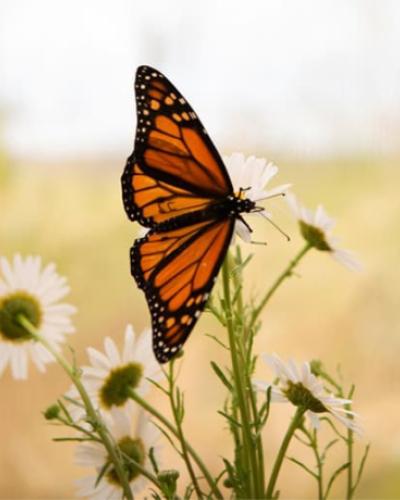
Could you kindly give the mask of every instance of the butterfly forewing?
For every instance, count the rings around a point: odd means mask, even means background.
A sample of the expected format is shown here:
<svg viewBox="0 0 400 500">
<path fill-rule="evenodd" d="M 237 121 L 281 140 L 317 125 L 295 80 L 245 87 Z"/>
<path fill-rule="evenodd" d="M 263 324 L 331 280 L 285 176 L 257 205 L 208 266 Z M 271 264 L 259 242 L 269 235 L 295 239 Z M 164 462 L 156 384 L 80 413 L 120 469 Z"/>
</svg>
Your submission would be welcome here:
<svg viewBox="0 0 400 500">
<path fill-rule="evenodd" d="M 131 251 L 131 267 L 138 286 L 144 290 L 151 313 L 153 334 L 153 348 L 158 361 L 165 362 L 175 355 L 185 342 L 206 302 L 224 258 L 233 233 L 234 219 L 226 219 L 202 222 L 177 229 L 161 232 L 152 229 L 145 238 L 136 241 Z"/>
<path fill-rule="evenodd" d="M 200 121 L 186 100 L 163 74 L 147 66 L 140 66 L 137 71 L 135 83 L 138 122 L 137 127 L 134 152 L 128 160 L 122 178 L 123 197 L 125 209 L 131 220 L 138 220 L 143 226 L 152 227 L 167 219 L 206 207 L 217 200 L 232 194 L 233 190 L 231 182 L 225 167 L 217 151 Z"/>
</svg>

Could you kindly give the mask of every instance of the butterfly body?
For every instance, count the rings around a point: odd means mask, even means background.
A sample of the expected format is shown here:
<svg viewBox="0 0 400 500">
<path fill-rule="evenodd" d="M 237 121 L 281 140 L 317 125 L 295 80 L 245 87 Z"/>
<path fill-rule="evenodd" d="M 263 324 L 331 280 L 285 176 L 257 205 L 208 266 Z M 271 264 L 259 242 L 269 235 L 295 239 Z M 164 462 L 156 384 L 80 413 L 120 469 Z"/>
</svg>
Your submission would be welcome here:
<svg viewBox="0 0 400 500">
<path fill-rule="evenodd" d="M 197 116 L 186 100 L 172 84 L 158 71 L 147 66 L 140 66 L 137 71 L 135 85 L 138 120 L 134 152 L 128 159 L 121 180 L 124 206 L 128 217 L 150 229 L 145 237 L 136 240 L 131 250 L 131 272 L 138 285 L 144 292 L 152 316 L 153 350 L 159 362 L 169 361 L 179 351 L 189 335 L 206 303 L 230 244 L 236 221 L 243 220 L 241 214 L 258 210 L 254 202 L 245 198 L 243 190 L 236 194 L 222 160 Z"/>
<path fill-rule="evenodd" d="M 248 199 L 242 199 L 233 195 L 217 201 L 204 209 L 168 219 L 154 227 L 159 232 L 167 231 L 187 226 L 201 222 L 212 220 L 221 220 L 229 218 L 239 218 L 241 213 L 248 213 L 254 210 L 255 206 L 255 203 Z"/>
</svg>

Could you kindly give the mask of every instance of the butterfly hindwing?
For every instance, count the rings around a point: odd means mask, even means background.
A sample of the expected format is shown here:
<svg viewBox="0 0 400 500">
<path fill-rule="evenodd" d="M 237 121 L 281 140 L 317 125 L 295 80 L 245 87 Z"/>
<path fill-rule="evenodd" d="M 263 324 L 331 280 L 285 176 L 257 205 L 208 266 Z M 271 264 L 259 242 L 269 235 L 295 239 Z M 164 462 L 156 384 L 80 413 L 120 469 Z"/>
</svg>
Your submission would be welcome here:
<svg viewBox="0 0 400 500">
<path fill-rule="evenodd" d="M 205 221 L 175 229 L 163 231 L 151 230 L 144 238 L 137 240 L 131 250 L 131 263 L 132 273 L 139 287 L 144 290 L 151 314 L 153 334 L 153 349 L 159 362 L 169 361 L 181 348 L 194 326 L 205 305 L 228 248 L 233 232 L 234 218 L 227 218 L 215 221 Z"/>
<path fill-rule="evenodd" d="M 130 219 L 139 221 L 143 226 L 152 227 L 167 219 L 206 207 L 210 204 L 233 193 L 231 181 L 221 158 L 196 114 L 186 100 L 163 74 L 147 66 L 142 66 L 137 69 L 135 88 L 138 119 L 134 152 L 128 160 L 122 178 L 123 197 L 125 209 Z"/>
</svg>

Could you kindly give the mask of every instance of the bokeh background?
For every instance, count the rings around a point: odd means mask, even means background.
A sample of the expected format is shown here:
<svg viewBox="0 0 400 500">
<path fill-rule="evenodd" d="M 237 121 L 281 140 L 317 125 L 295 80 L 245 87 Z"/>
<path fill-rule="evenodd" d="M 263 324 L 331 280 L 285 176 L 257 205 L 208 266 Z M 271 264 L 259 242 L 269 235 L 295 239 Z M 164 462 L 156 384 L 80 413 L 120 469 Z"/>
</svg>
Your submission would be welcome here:
<svg viewBox="0 0 400 500">
<path fill-rule="evenodd" d="M 145 300 L 130 278 L 128 252 L 139 227 L 128 222 L 121 206 L 119 179 L 125 160 L 132 148 L 135 123 L 133 76 L 138 64 L 151 64 L 163 71 L 190 100 L 222 153 L 240 151 L 273 160 L 280 168 L 278 183 L 291 182 L 300 198 L 313 208 L 320 201 L 337 220 L 337 231 L 345 246 L 358 252 L 365 270 L 360 274 L 350 273 L 323 254 L 309 254 L 294 277 L 275 296 L 265 314 L 256 349 L 299 360 L 321 358 L 331 371 L 340 365 L 345 381 L 356 383 L 355 408 L 361 415 L 366 434 L 356 448 L 357 454 L 368 441 L 372 448 L 358 498 L 400 498 L 399 364 L 400 334 L 399 322 L 400 130 L 400 3 L 394 0 L 280 1 L 214 1 L 192 2 L 73 0 L 0 0 L 0 254 L 10 257 L 17 251 L 38 254 L 57 263 L 59 272 L 68 276 L 72 290 L 69 301 L 80 308 L 76 318 L 77 333 L 70 340 L 80 362 L 85 362 L 85 347 L 101 347 L 105 334 L 120 342 L 126 324 L 131 321 L 138 333 L 149 324 Z M 73 445 L 50 442 L 60 432 L 46 423 L 40 413 L 69 386 L 59 368 L 52 365 L 45 376 L 31 370 L 28 382 L 14 382 L 7 371 L 0 380 L 0 499 L 35 499 L 72 498 L 74 491 L 73 480 L 83 474 L 73 463 Z M 213 470 L 219 471 L 222 455 L 231 456 L 229 438 L 216 411 L 222 406 L 225 393 L 209 367 L 210 358 L 225 364 L 225 355 L 205 333 L 223 335 L 212 318 L 204 315 L 188 344 L 180 378 L 187 402 L 186 430 Z M 255 224 L 257 240 L 268 240 L 268 247 L 243 247 L 243 251 L 256 253 L 246 275 L 246 291 L 262 293 L 302 245 L 295 225 L 283 200 L 272 200 L 268 205 L 278 223 L 293 237 L 289 244 L 265 222 Z M 281 478 L 281 498 L 313 498 L 316 486 L 291 463 L 286 463 Z M 268 458 L 277 450 L 290 410 L 279 407 L 265 436 Z M 165 467 L 175 468 L 178 460 L 165 444 Z M 161 395 L 152 394 L 154 403 L 165 409 Z M 292 452 L 308 460 L 296 446 Z M 271 375 L 260 369 L 260 377 Z"/>
</svg>

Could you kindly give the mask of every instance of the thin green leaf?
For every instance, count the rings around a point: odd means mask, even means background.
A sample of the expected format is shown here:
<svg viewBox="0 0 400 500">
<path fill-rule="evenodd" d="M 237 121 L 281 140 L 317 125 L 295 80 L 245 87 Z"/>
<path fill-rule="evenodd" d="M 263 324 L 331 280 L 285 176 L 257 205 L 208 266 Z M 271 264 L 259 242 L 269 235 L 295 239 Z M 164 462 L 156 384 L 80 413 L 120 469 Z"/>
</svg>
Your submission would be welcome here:
<svg viewBox="0 0 400 500">
<path fill-rule="evenodd" d="M 68 437 L 62 438 L 64 437 L 60 437 L 56 438 L 52 438 L 52 441 L 57 442 L 65 442 L 69 441 L 84 442 L 99 442 L 99 440 L 94 438 L 84 437 L 79 438 L 77 437 Z"/>
<path fill-rule="evenodd" d="M 57 402 L 65 416 L 66 419 L 71 423 L 73 423 L 73 420 L 67 408 L 64 404 L 61 398 L 60 397 L 57 401 Z"/>
<path fill-rule="evenodd" d="M 215 484 L 218 484 L 219 482 L 227 471 L 225 470 L 227 469 L 223 469 L 218 475 L 215 479 Z"/>
<path fill-rule="evenodd" d="M 321 455 L 321 461 L 323 461 L 324 463 L 327 453 L 331 447 L 332 447 L 340 440 L 337 438 L 329 442 L 325 447 Z"/>
<path fill-rule="evenodd" d="M 233 390 L 233 386 L 219 366 L 213 361 L 210 362 L 211 366 L 214 371 L 221 381 L 225 386 L 231 393 Z"/>
<path fill-rule="evenodd" d="M 205 333 L 205 336 L 210 338 L 212 339 L 218 344 L 222 347 L 227 350 L 229 350 L 229 347 L 225 344 L 219 339 L 215 336 L 211 334 Z"/>
<path fill-rule="evenodd" d="M 365 448 L 365 450 L 362 458 L 360 464 L 357 475 L 356 481 L 352 489 L 352 493 L 353 495 L 360 481 L 364 468 L 369 452 L 370 448 L 370 444 L 368 444 Z"/>
<path fill-rule="evenodd" d="M 308 442 L 299 437 L 297 433 L 295 433 L 294 436 L 295 439 L 304 445 L 308 447 L 312 447 L 312 445 Z"/>
<path fill-rule="evenodd" d="M 328 483 L 324 497 L 325 498 L 327 498 L 331 488 L 334 482 L 341 473 L 349 467 L 350 463 L 348 462 L 347 462 L 336 469 L 334 473 L 332 475 Z"/>
<path fill-rule="evenodd" d="M 147 380 L 166 395 L 169 396 L 169 392 L 157 382 L 149 378 L 147 378 Z"/>
<path fill-rule="evenodd" d="M 68 402 L 74 405 L 79 407 L 80 408 L 85 408 L 85 407 L 82 401 L 77 400 L 69 397 L 70 396 L 64 395 L 63 394 L 63 399 L 64 399 Z"/>
<path fill-rule="evenodd" d="M 311 475 L 316 479 L 318 479 L 318 475 L 316 474 L 304 464 L 295 458 L 293 457 L 287 457 L 287 459 L 304 469 L 305 471 Z"/>
<path fill-rule="evenodd" d="M 110 468 L 111 464 L 110 462 L 106 462 L 102 467 L 96 479 L 95 483 L 95 487 L 96 489 L 101 480 L 104 476 L 109 468 Z"/>
<path fill-rule="evenodd" d="M 206 307 L 206 311 L 207 311 L 214 315 L 219 322 L 224 326 L 226 326 L 226 323 L 222 313 L 213 305 L 208 305 L 207 309 Z"/>
<path fill-rule="evenodd" d="M 244 261 L 239 262 L 232 270 L 231 274 L 241 274 L 243 270 L 248 264 L 252 259 L 254 256 L 254 254 L 249 254 Z"/>
<path fill-rule="evenodd" d="M 338 430 L 334 424 L 329 418 L 325 417 L 321 417 L 320 419 L 321 421 L 325 421 L 330 425 L 332 429 L 343 441 L 347 441 L 347 437 L 341 434 Z"/>
<path fill-rule="evenodd" d="M 347 399 L 352 399 L 355 391 L 355 386 L 353 383 L 352 385 L 347 396 Z"/>
<path fill-rule="evenodd" d="M 262 406 L 259 413 L 260 427 L 262 428 L 264 427 L 268 419 L 270 412 L 272 388 L 273 387 L 269 386 L 266 392 L 266 401 Z"/>
<path fill-rule="evenodd" d="M 235 305 L 240 295 L 243 288 L 241 285 L 235 290 L 235 292 L 232 298 L 232 305 Z"/>
<path fill-rule="evenodd" d="M 180 456 L 182 456 L 182 454 L 180 450 L 177 447 L 168 433 L 159 425 L 154 421 L 152 421 L 153 425 L 155 425 L 164 436 L 168 440 L 171 445 Z"/>
<path fill-rule="evenodd" d="M 177 387 L 175 388 L 176 406 L 176 413 L 179 424 L 183 422 L 185 410 L 184 409 L 184 396 L 181 390 Z"/>
<path fill-rule="evenodd" d="M 224 417 L 232 424 L 237 427 L 242 427 L 242 424 L 237 421 L 232 417 L 226 413 L 220 410 L 219 409 L 217 413 L 218 413 Z"/>
<path fill-rule="evenodd" d="M 152 466 L 155 473 L 157 474 L 159 473 L 159 469 L 155 456 L 154 451 L 154 447 L 151 447 L 149 451 L 149 456 L 150 462 Z"/>
</svg>

